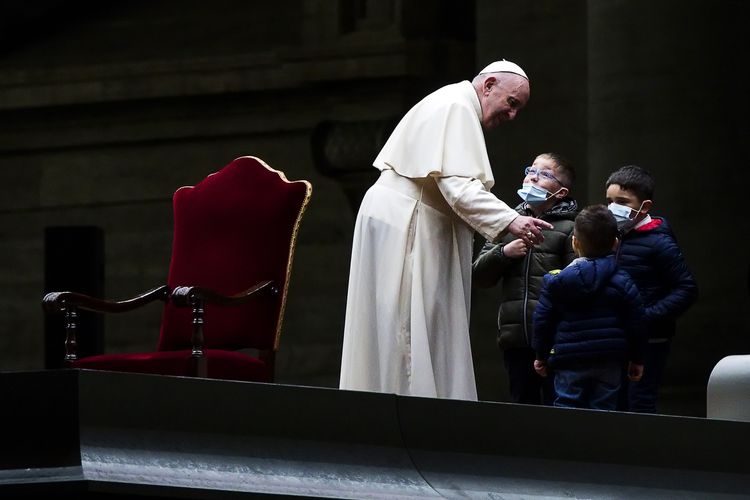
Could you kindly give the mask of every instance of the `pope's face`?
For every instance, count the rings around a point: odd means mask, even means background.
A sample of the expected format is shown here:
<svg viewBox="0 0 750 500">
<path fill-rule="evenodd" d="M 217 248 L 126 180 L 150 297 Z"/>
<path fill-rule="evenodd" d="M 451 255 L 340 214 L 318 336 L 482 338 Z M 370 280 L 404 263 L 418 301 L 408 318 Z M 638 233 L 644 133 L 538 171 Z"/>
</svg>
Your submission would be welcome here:
<svg viewBox="0 0 750 500">
<path fill-rule="evenodd" d="M 529 81 L 518 75 L 510 73 L 504 73 L 498 76 L 490 76 L 483 82 L 481 103 L 482 109 L 482 124 L 484 128 L 489 129 L 495 128 L 502 123 L 513 120 L 517 114 L 528 102 L 530 95 Z"/>
</svg>

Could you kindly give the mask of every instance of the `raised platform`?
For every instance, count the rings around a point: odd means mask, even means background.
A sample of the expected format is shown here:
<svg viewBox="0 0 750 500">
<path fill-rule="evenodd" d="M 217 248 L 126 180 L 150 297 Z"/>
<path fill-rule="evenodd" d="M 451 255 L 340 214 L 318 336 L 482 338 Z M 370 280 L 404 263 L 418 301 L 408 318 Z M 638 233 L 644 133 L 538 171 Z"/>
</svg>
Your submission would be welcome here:
<svg viewBox="0 0 750 500">
<path fill-rule="evenodd" d="M 256 496 L 291 496 L 341 498 L 630 498 L 747 498 L 750 493 L 750 423 L 688 417 L 654 416 L 490 403 L 427 399 L 319 388 L 89 371 L 59 371 L 0 373 L 3 436 L 0 457 L 0 498 L 56 498 L 69 495 L 79 498 L 238 498 Z"/>
</svg>

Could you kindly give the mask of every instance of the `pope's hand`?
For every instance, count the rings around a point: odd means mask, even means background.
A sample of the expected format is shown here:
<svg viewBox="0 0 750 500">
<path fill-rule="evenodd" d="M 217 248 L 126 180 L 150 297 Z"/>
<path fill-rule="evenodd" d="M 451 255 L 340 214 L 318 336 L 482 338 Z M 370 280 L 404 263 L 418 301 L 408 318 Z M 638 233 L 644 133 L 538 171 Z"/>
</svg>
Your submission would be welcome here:
<svg viewBox="0 0 750 500">
<path fill-rule="evenodd" d="M 522 240 L 529 246 L 540 243 L 544 240 L 544 236 L 542 234 L 542 229 L 552 229 L 553 227 L 550 223 L 533 217 L 519 215 L 512 221 L 508 227 L 508 231 Z"/>
</svg>

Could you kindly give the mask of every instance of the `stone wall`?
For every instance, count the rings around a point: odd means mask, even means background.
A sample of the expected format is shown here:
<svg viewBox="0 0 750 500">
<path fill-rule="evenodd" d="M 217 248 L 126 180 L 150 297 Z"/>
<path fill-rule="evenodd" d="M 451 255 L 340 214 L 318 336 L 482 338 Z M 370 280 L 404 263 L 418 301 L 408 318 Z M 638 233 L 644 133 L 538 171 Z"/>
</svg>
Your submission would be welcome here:
<svg viewBox="0 0 750 500">
<path fill-rule="evenodd" d="M 358 198 L 347 189 L 348 169 L 369 185 L 377 137 L 349 156 L 364 164 L 336 164 L 337 155 L 313 158 L 313 137 L 328 123 L 348 131 L 372 123 L 390 123 L 432 88 L 474 72 L 473 3 L 432 1 L 425 10 L 413 2 L 389 1 L 334 2 L 315 0 L 285 2 L 283 10 L 266 2 L 221 0 L 214 2 L 131 2 L 113 5 L 49 1 L 38 6 L 8 5 L 5 18 L 16 16 L 5 36 L 8 48 L 0 60 L 0 216 L 4 233 L 0 247 L 0 276 L 4 297 L 0 318 L 0 370 L 35 369 L 44 366 L 43 325 L 40 303 L 44 290 L 44 228 L 51 226 L 98 226 L 104 231 L 106 297 L 124 299 L 166 281 L 171 245 L 171 194 L 180 186 L 193 184 L 238 156 L 255 154 L 293 179 L 309 179 L 313 185 L 313 196 L 299 235 L 277 367 L 279 382 L 337 386 L 351 237 Z M 135 313 L 107 316 L 105 323 L 106 350 L 110 352 L 153 350 L 156 346 L 161 307 L 154 305 Z"/>
</svg>

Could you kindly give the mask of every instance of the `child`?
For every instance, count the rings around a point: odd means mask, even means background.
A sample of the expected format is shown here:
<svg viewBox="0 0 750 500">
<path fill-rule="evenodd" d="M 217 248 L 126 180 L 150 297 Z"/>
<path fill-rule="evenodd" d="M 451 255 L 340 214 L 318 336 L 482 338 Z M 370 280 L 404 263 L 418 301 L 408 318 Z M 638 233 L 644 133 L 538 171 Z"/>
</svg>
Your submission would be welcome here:
<svg viewBox="0 0 750 500">
<path fill-rule="evenodd" d="M 645 319 L 648 341 L 644 360 L 646 368 L 642 380 L 624 385 L 620 409 L 637 412 L 655 413 L 658 391 L 670 349 L 671 340 L 675 333 L 676 319 L 695 302 L 698 292 L 696 282 L 685 261 L 665 218 L 648 215 L 653 205 L 654 180 L 648 171 L 640 167 L 631 165 L 622 167 L 610 175 L 606 182 L 606 198 L 609 210 L 615 215 L 621 230 L 621 243 L 618 253 L 618 266 L 630 274 L 640 291 L 645 307 Z"/>
<path fill-rule="evenodd" d="M 615 410 L 617 406 L 624 364 L 629 361 L 628 373 L 630 380 L 639 380 L 643 373 L 642 354 L 645 342 L 645 331 L 643 323 L 643 305 L 637 288 L 627 273 L 618 269 L 612 252 L 617 246 L 617 222 L 604 205 L 595 205 L 586 208 L 576 217 L 572 245 L 578 257 L 562 271 L 546 275 L 533 320 L 534 330 L 532 345 L 538 355 L 533 367 L 542 377 L 548 376 L 549 367 L 554 368 L 555 406 Z"/>
<path fill-rule="evenodd" d="M 515 208 L 521 215 L 531 215 L 551 223 L 555 228 L 543 231 L 544 241 L 534 247 L 528 248 L 522 240 L 509 234 L 497 243 L 486 243 L 473 264 L 473 284 L 480 287 L 492 287 L 502 279 L 498 317 L 498 345 L 503 350 L 505 366 L 508 373 L 511 398 L 512 402 L 528 404 L 552 404 L 554 393 L 551 378 L 542 379 L 533 369 L 534 351 L 530 346 L 532 314 L 536 305 L 544 274 L 550 270 L 563 268 L 574 259 L 571 241 L 574 219 L 577 212 L 577 202 L 569 196 L 575 177 L 574 169 L 558 155 L 550 152 L 538 155 L 532 165 L 524 170 L 523 186 L 518 193 L 524 201 Z"/>
</svg>

